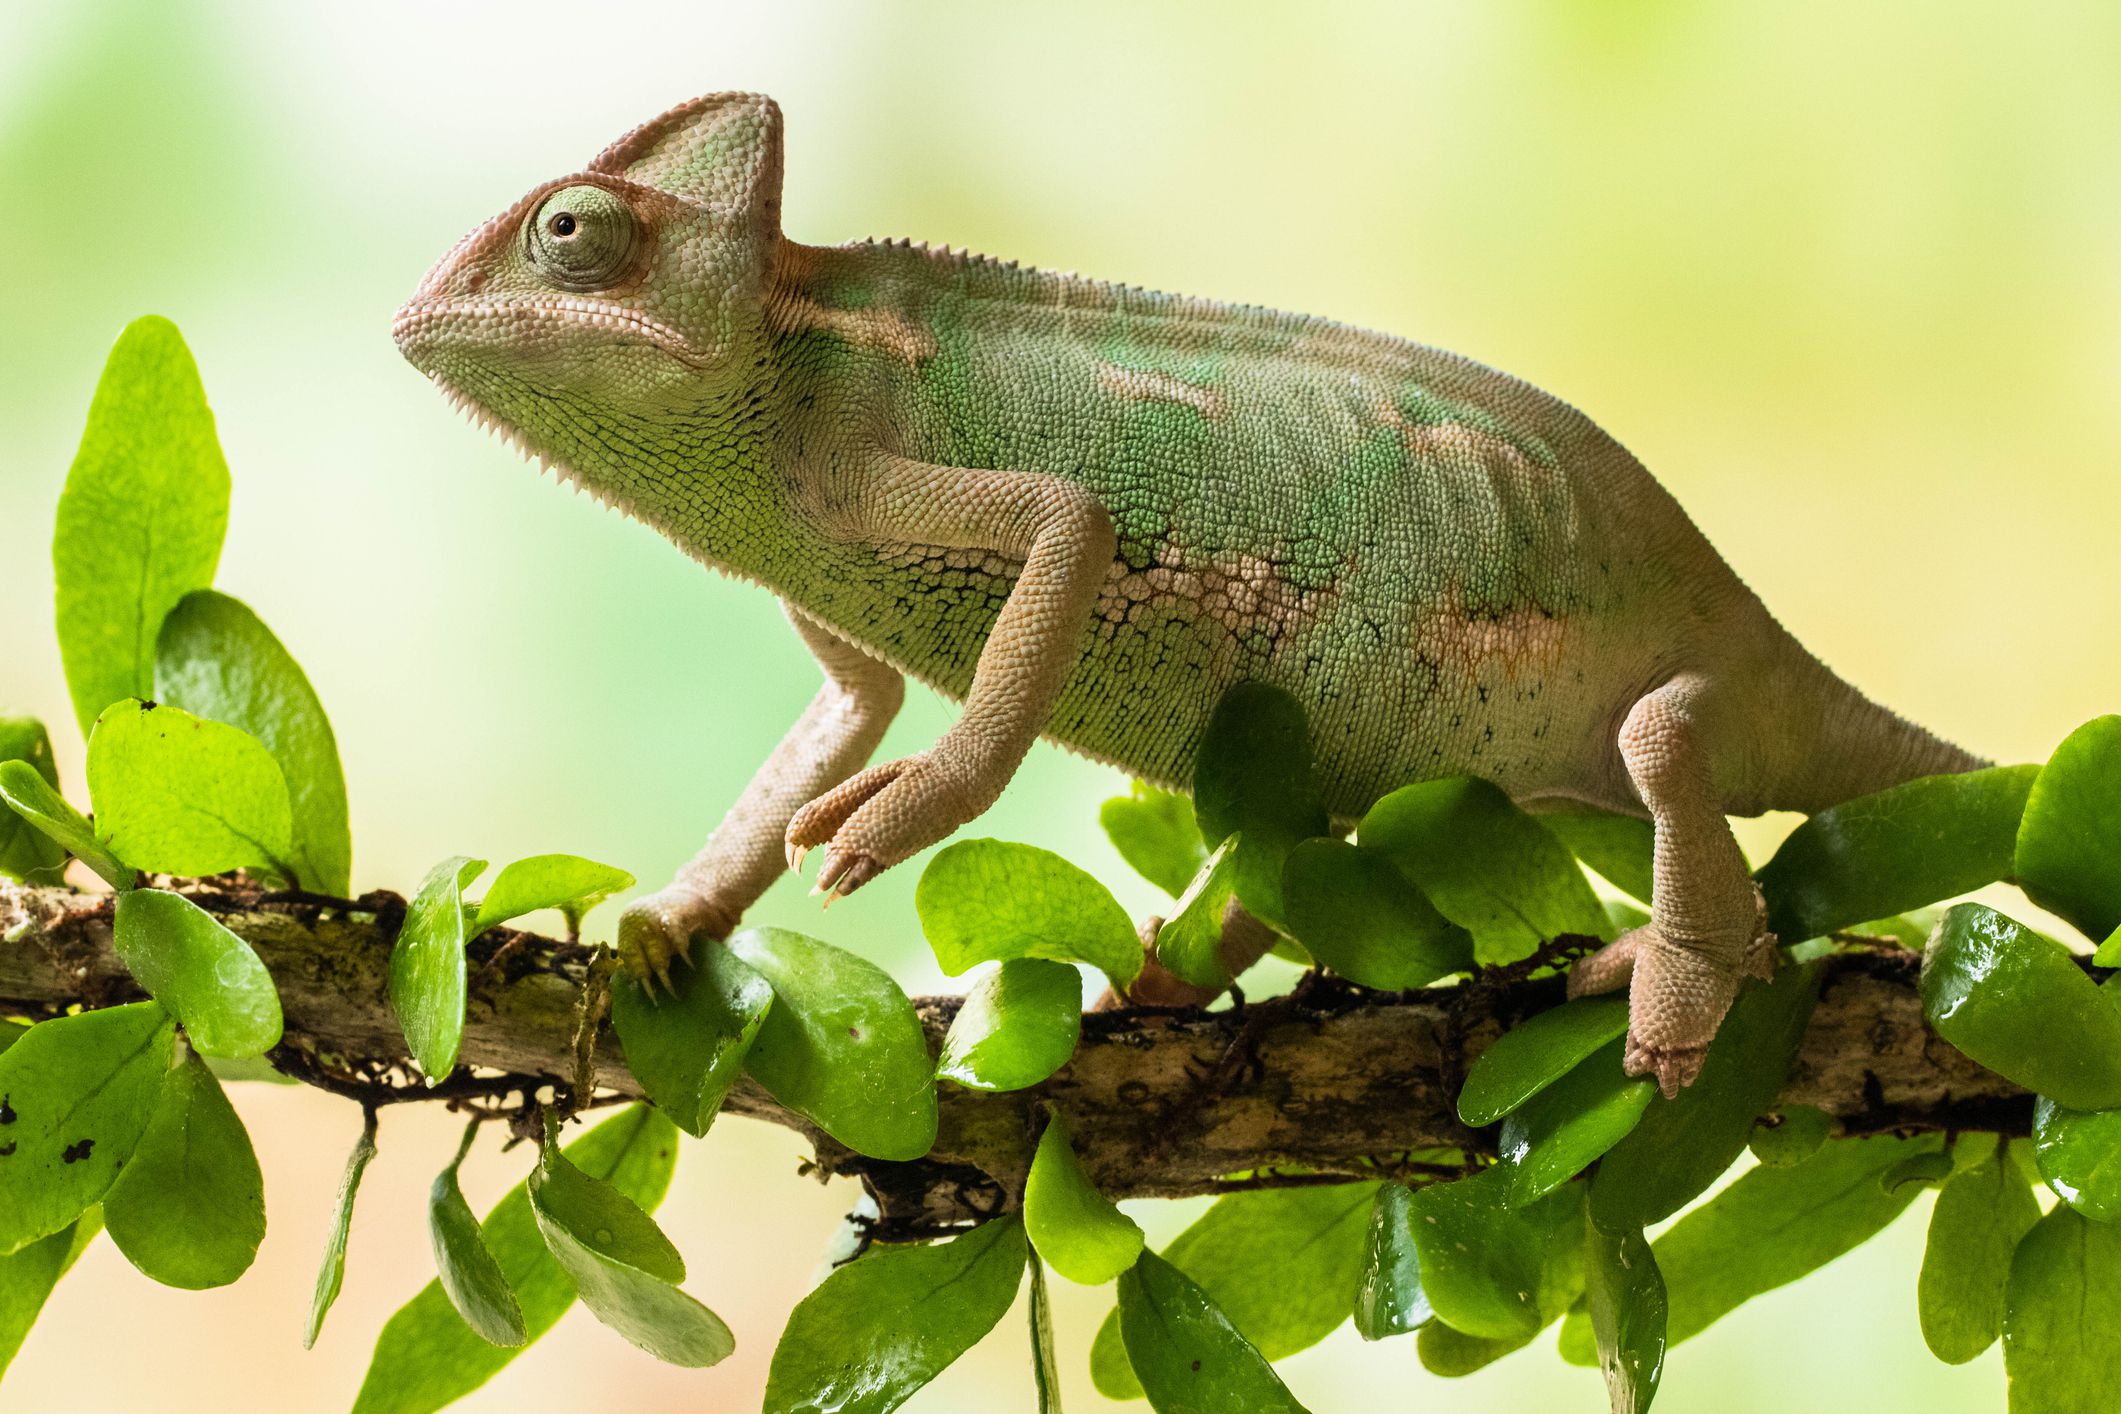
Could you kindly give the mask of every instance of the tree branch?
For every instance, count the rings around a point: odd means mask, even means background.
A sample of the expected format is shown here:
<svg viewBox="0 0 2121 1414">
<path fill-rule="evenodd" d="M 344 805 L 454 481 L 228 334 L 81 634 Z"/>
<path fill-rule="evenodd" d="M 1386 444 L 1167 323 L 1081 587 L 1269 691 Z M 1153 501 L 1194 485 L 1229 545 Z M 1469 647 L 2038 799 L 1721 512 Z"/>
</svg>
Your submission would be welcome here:
<svg viewBox="0 0 2121 1414">
<path fill-rule="evenodd" d="M 993 1095 L 942 1085 L 940 1138 L 929 1157 L 905 1164 L 870 1159 L 847 1150 L 745 1079 L 729 1096 L 724 1110 L 795 1129 L 813 1144 L 817 1176 L 859 1176 L 877 1199 L 883 1235 L 910 1237 L 1000 1212 L 1021 1189 L 1041 1101 L 1064 1110 L 1086 1169 L 1109 1196 L 1166 1197 L 1436 1171 L 1439 1148 L 1492 1154 L 1495 1131 L 1469 1131 L 1456 1120 L 1452 1099 L 1469 1063 L 1511 1023 L 1561 1001 L 1559 979 L 1385 994 L 1318 977 L 1288 996 L 1220 1012 L 1131 1008 L 1085 1014 L 1081 1047 L 1068 1067 L 1034 1090 Z M 352 901 L 266 893 L 237 880 L 175 881 L 173 885 L 255 947 L 278 983 L 287 1025 L 273 1063 L 294 1078 L 371 1103 L 434 1099 L 489 1105 L 528 1088 L 572 1085 L 578 999 L 595 951 L 580 944 L 497 928 L 474 942 L 463 1059 L 467 1068 L 432 1090 L 411 1080 L 403 1038 L 387 998 L 388 955 L 405 903 L 387 892 Z M 1848 1133 L 1949 1129 L 2027 1133 L 2031 1098 L 1937 1039 L 1922 1022 L 1912 952 L 1852 951 L 1829 958 L 1821 998 L 1783 1098 L 1834 1114 Z M 111 949 L 111 896 L 0 884 L 0 1015 L 45 1016 L 74 1004 L 109 1005 L 141 994 Z M 596 1044 L 596 1084 L 605 1099 L 640 1095 L 607 1026 Z M 915 1000 L 935 1048 L 957 1005 L 956 997 Z"/>
</svg>

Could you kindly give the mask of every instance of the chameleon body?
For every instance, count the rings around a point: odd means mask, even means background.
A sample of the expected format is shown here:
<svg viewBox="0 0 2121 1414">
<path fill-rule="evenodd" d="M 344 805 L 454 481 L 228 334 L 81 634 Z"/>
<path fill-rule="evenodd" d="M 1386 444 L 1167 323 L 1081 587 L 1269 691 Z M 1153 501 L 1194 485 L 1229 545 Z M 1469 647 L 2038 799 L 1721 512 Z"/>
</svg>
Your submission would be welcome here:
<svg viewBox="0 0 2121 1414">
<path fill-rule="evenodd" d="M 767 98 L 724 93 L 677 107 L 475 230 L 431 271 L 394 326 L 404 354 L 476 417 L 705 562 L 776 592 L 826 672 L 826 685 L 691 866 L 621 919 L 621 950 L 638 970 L 660 971 L 698 935 L 723 936 L 783 867 L 821 846 L 820 888 L 844 894 L 980 814 L 1041 734 L 1166 787 L 1184 789 L 1207 716 L 1226 687 L 1248 679 L 1281 685 L 1305 703 L 1327 807 L 1343 825 L 1399 784 L 1478 773 L 1533 806 L 1568 800 L 1651 817 L 1657 835 L 1652 920 L 1575 969 L 1575 991 L 1632 985 L 1628 1066 L 1673 1088 L 1689 1080 L 1743 978 L 1773 959 L 1757 898 L 1725 815 L 1813 809 L 1910 778 L 1983 764 L 1867 701 L 1786 634 L 1639 463 L 1584 415 L 1521 381 L 1452 354 L 1328 321 L 1133 289 L 905 243 L 803 247 L 780 232 L 781 114 Z M 958 723 L 928 752 L 866 768 L 908 675 L 966 703 Z M 1256 953 L 1260 929 L 1233 915 L 1228 947 Z"/>
</svg>

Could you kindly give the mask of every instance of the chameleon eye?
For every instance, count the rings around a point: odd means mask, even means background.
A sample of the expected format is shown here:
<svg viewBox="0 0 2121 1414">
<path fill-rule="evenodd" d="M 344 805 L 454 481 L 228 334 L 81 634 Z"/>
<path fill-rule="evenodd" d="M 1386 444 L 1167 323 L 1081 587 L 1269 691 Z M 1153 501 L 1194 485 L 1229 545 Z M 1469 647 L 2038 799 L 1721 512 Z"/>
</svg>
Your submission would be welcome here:
<svg viewBox="0 0 2121 1414">
<path fill-rule="evenodd" d="M 583 185 L 560 189 L 547 198 L 525 230 L 529 258 L 545 278 L 557 287 L 579 293 L 603 289 L 619 283 L 633 271 L 640 242 L 640 223 L 629 205 L 620 197 L 600 187 Z"/>
</svg>

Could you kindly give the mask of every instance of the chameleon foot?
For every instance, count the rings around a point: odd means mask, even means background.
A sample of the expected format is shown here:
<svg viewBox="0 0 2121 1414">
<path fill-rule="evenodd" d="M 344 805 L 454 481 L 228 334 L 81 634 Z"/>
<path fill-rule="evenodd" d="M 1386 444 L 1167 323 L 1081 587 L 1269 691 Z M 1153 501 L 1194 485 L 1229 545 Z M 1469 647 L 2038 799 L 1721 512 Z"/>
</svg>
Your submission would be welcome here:
<svg viewBox="0 0 2121 1414">
<path fill-rule="evenodd" d="M 691 939 L 704 933 L 717 938 L 727 933 L 729 925 L 710 902 L 696 892 L 674 885 L 634 901 L 621 913 L 617 931 L 617 947 L 621 963 L 639 982 L 653 990 L 652 983 L 660 982 L 666 991 L 674 991 L 669 974 L 674 961 L 690 961 Z"/>
<path fill-rule="evenodd" d="M 1627 1074 L 1654 1076 L 1667 1099 L 1698 1078 L 1707 1050 L 1746 977 L 1771 977 L 1775 959 L 1773 935 L 1761 931 L 1744 947 L 1734 968 L 1708 952 L 1667 942 L 1654 922 L 1632 930 L 1573 969 L 1567 983 L 1571 998 L 1628 987 L 1630 1000 L 1628 1033 L 1623 1062 Z"/>
<path fill-rule="evenodd" d="M 827 902 L 851 893 L 888 868 L 942 838 L 977 813 L 961 783 L 934 751 L 868 768 L 805 805 L 792 817 L 785 836 L 786 851 L 793 862 L 812 847 L 825 847 L 813 893 L 825 894 Z"/>
</svg>

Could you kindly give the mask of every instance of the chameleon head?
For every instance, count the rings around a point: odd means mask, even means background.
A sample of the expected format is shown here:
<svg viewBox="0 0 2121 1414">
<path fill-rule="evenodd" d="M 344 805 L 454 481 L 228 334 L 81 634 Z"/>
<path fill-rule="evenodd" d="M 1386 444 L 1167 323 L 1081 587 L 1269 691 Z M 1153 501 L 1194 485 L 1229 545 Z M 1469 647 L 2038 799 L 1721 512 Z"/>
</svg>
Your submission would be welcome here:
<svg viewBox="0 0 2121 1414">
<path fill-rule="evenodd" d="M 763 301 L 780 241 L 781 121 L 773 101 L 754 94 L 717 94 L 683 104 L 604 149 L 584 170 L 546 183 L 466 237 L 433 268 L 395 318 L 393 333 L 401 352 L 470 415 L 607 500 L 633 507 L 690 447 L 706 454 L 746 404 L 763 345 Z"/>
</svg>

